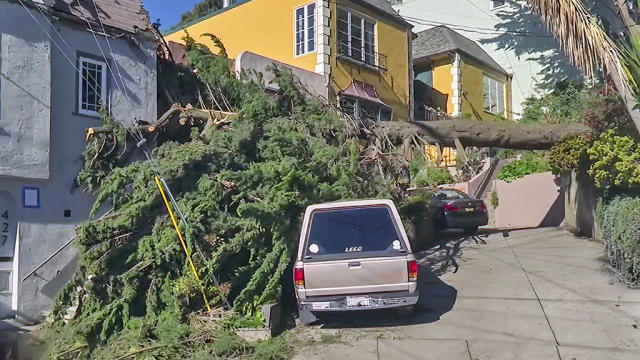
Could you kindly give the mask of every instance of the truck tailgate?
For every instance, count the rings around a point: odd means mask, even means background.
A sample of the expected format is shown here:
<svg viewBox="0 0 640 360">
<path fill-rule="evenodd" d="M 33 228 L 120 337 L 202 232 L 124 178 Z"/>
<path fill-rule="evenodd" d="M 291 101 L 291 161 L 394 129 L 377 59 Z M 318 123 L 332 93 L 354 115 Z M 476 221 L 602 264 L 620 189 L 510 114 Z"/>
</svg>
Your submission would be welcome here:
<svg viewBox="0 0 640 360">
<path fill-rule="evenodd" d="M 407 291 L 409 287 L 407 264 L 407 257 L 386 257 L 355 259 L 304 263 L 306 296 L 314 296 L 370 293 L 396 291 Z"/>
</svg>

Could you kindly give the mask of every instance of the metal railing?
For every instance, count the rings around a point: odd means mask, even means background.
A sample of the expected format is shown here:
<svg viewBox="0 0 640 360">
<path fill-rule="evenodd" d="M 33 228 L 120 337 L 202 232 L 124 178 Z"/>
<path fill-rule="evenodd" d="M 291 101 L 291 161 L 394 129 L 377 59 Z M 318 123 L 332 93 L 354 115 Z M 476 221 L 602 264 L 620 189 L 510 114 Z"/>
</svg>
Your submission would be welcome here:
<svg viewBox="0 0 640 360">
<path fill-rule="evenodd" d="M 443 112 L 435 109 L 423 103 L 419 103 L 415 105 L 414 120 L 417 121 L 429 121 L 444 120 L 448 120 L 452 117 Z"/>
<path fill-rule="evenodd" d="M 338 57 L 347 59 L 361 64 L 370 66 L 384 71 L 388 70 L 387 65 L 387 56 L 383 54 L 376 52 L 367 52 L 362 49 L 358 51 L 354 51 L 349 44 L 343 43 L 338 43 L 337 49 L 337 53 Z"/>
</svg>

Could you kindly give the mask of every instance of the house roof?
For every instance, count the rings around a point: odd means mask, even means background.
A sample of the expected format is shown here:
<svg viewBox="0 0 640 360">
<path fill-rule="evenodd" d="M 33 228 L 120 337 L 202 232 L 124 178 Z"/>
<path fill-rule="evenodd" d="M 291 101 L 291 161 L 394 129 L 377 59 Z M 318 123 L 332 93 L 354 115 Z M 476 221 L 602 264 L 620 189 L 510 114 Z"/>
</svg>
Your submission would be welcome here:
<svg viewBox="0 0 640 360">
<path fill-rule="evenodd" d="M 136 34 L 137 30 L 145 31 L 151 29 L 148 12 L 143 8 L 142 0 L 50 0 L 51 6 L 54 10 L 68 14 L 84 22 L 86 17 L 92 23 L 98 24 L 98 19 L 106 26 Z"/>
<path fill-rule="evenodd" d="M 402 18 L 399 14 L 391 5 L 387 0 L 356 0 L 356 2 L 364 3 L 365 6 L 371 7 L 387 15 L 406 26 L 413 27 L 412 25 Z"/>
<path fill-rule="evenodd" d="M 438 26 L 427 30 L 417 33 L 417 37 L 413 40 L 413 55 L 414 61 L 446 53 L 452 51 L 459 51 L 495 70 L 504 74 L 509 75 L 509 73 L 503 68 L 483 49 L 477 43 L 445 26 Z"/>
</svg>

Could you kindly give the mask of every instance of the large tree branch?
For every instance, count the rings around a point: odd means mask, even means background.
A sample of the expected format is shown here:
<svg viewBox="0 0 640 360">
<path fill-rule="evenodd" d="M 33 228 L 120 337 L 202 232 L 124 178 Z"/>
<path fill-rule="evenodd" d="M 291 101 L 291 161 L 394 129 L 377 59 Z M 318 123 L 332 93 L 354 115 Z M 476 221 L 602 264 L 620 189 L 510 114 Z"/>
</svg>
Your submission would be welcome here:
<svg viewBox="0 0 640 360">
<path fill-rule="evenodd" d="M 511 122 L 488 122 L 461 120 L 440 120 L 442 121 L 419 122 L 388 122 L 381 124 L 392 141 L 399 141 L 418 134 L 427 142 L 436 143 L 446 146 L 455 146 L 455 140 L 457 137 L 464 146 L 509 148 L 514 149 L 545 150 L 550 148 L 568 134 L 589 132 L 589 128 L 581 124 L 527 124 Z"/>
<path fill-rule="evenodd" d="M 212 127 L 216 127 L 229 122 L 237 115 L 236 113 L 213 110 L 204 110 L 194 108 L 190 105 L 183 107 L 178 104 L 175 104 L 156 121 L 150 124 L 146 124 L 128 128 L 130 130 L 140 131 L 144 133 L 154 133 L 165 129 L 172 124 L 176 124 L 183 126 L 188 124 L 193 125 L 203 125 L 207 129 Z M 112 131 L 108 128 L 104 127 L 87 128 L 86 135 L 86 140 L 97 134 L 108 133 Z"/>
</svg>

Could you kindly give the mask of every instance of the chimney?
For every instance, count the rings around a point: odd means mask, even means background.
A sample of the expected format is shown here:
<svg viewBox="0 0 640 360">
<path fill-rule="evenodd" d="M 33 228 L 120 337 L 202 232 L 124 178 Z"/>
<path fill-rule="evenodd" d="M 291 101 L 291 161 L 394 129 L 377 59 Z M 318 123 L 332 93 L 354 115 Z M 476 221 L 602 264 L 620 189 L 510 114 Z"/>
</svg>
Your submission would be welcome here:
<svg viewBox="0 0 640 360">
<path fill-rule="evenodd" d="M 223 0 L 223 3 L 222 8 L 226 8 L 230 6 L 231 2 L 231 0 Z"/>
</svg>

